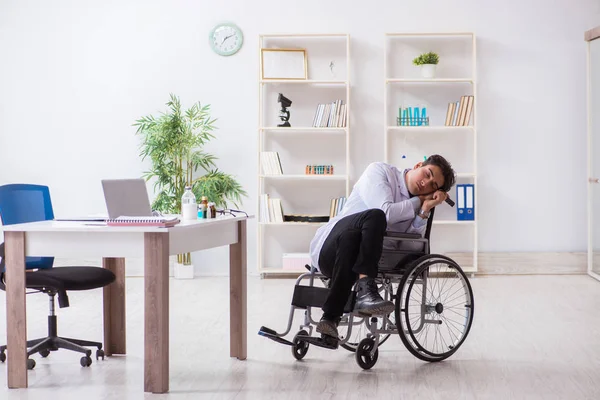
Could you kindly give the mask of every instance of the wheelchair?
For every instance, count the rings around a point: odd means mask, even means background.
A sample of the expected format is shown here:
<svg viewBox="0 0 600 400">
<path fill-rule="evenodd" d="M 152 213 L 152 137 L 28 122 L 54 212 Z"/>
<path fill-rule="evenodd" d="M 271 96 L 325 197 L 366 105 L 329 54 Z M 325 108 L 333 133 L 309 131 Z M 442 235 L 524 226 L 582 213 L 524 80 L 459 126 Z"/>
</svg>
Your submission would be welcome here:
<svg viewBox="0 0 600 400">
<path fill-rule="evenodd" d="M 403 344 L 411 354 L 423 361 L 438 362 L 448 358 L 458 350 L 468 336 L 474 316 L 474 301 L 471 286 L 465 273 L 455 261 L 444 255 L 430 253 L 429 239 L 435 209 L 431 211 L 424 237 L 417 234 L 401 233 L 388 231 L 384 239 L 384 248 L 379 263 L 379 272 L 376 280 L 379 292 L 385 300 L 391 300 L 395 305 L 395 312 L 382 316 L 367 316 L 353 310 L 356 294 L 354 289 L 345 306 L 343 315 L 338 327 L 339 339 L 335 339 L 326 335 L 312 336 L 313 330 L 318 322 L 313 316 L 312 307 L 321 308 L 327 298 L 330 280 L 313 267 L 306 265 L 308 272 L 299 276 L 295 282 L 287 328 L 282 334 L 263 325 L 257 334 L 283 344 L 291 346 L 293 356 L 299 361 L 305 357 L 311 345 L 334 350 L 340 347 L 354 353 L 357 364 L 365 370 L 372 368 L 378 360 L 379 348 L 393 335 L 398 334 Z M 299 309 L 304 310 L 304 319 L 292 341 L 283 338 L 291 332 L 295 311 Z"/>
</svg>

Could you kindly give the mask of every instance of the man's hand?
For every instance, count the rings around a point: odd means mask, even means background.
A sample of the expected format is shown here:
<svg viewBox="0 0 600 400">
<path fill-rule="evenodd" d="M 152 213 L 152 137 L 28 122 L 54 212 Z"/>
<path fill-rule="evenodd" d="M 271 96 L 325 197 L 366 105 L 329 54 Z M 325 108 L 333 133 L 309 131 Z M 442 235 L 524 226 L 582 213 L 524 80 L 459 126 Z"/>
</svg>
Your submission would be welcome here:
<svg viewBox="0 0 600 400">
<path fill-rule="evenodd" d="M 447 193 L 443 191 L 439 190 L 438 190 L 428 196 L 431 197 L 424 200 L 423 201 L 422 208 L 424 212 L 428 212 L 433 208 L 445 201 L 447 197 Z"/>
<path fill-rule="evenodd" d="M 420 195 L 418 196 L 421 201 L 421 205 L 422 204 L 427 200 L 429 200 L 433 199 L 433 193 L 430 193 L 426 195 Z"/>
</svg>

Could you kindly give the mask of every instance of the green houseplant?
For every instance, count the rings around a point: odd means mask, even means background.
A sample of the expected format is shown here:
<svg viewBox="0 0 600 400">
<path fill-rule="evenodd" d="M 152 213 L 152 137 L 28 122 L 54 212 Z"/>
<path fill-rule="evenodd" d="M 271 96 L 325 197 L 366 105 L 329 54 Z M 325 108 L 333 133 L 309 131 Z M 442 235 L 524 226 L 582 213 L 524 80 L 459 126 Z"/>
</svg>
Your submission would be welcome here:
<svg viewBox="0 0 600 400">
<path fill-rule="evenodd" d="M 439 62 L 439 55 L 434 52 L 428 52 L 424 53 L 413 59 L 413 65 L 421 67 L 421 73 L 422 77 L 427 78 L 435 78 L 436 67 Z"/>
<path fill-rule="evenodd" d="M 199 203 L 202 195 L 206 197 L 218 207 L 227 208 L 228 202 L 232 202 L 237 208 L 243 196 L 248 196 L 239 183 L 230 175 L 218 170 L 215 163 L 216 157 L 203 151 L 203 146 L 213 138 L 216 120 L 210 117 L 210 105 L 202 106 L 199 101 L 184 111 L 178 97 L 172 94 L 167 104 L 168 111 L 157 116 L 149 115 L 139 119 L 132 125 L 137 127 L 136 134 L 141 135 L 140 154 L 143 160 L 150 159 L 150 169 L 143 175 L 147 181 L 153 179 L 156 196 L 151 208 L 164 213 L 179 214 L 181 210 L 181 198 L 187 185 L 191 187 Z M 178 257 L 178 261 L 188 265 L 191 261 L 189 254 Z"/>
</svg>

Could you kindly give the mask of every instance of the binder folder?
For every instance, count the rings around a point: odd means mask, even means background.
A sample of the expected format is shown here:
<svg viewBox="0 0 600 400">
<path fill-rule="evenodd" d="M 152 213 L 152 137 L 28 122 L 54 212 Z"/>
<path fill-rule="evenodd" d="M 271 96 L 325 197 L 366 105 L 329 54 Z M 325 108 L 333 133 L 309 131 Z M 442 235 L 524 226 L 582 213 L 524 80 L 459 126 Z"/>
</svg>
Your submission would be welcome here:
<svg viewBox="0 0 600 400">
<path fill-rule="evenodd" d="M 457 220 L 474 220 L 474 184 L 456 184 L 457 196 Z"/>
</svg>

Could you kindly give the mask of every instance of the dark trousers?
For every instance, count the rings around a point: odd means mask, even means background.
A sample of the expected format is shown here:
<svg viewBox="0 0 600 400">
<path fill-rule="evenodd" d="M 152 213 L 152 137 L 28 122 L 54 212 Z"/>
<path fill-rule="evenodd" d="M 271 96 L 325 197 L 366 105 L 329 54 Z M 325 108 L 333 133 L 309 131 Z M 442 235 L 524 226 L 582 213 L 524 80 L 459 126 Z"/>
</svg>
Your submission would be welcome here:
<svg viewBox="0 0 600 400">
<path fill-rule="evenodd" d="M 385 213 L 379 209 L 370 209 L 362 212 L 346 216 L 338 221 L 326 239 L 319 255 L 319 266 L 322 273 L 331 279 L 329 295 L 323 307 L 324 316 L 330 319 L 337 318 L 343 314 L 344 308 L 359 274 L 363 274 L 375 278 L 378 272 L 378 263 L 381 257 L 384 237 L 387 226 Z"/>
</svg>

